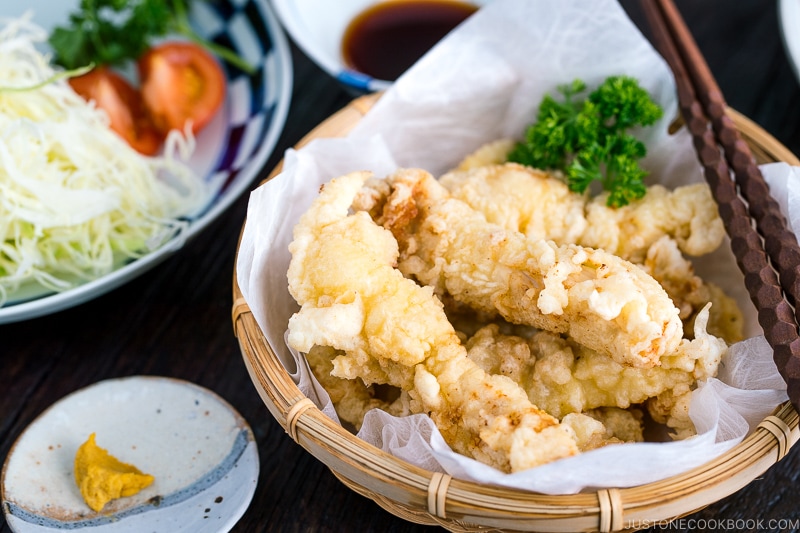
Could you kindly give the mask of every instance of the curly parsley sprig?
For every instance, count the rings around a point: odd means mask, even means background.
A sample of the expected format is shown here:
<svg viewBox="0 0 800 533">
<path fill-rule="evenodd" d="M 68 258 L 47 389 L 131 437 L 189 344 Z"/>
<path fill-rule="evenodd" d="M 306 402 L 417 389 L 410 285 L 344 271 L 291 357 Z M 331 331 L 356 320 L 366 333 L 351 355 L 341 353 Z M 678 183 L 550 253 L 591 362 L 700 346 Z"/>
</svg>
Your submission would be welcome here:
<svg viewBox="0 0 800 533">
<path fill-rule="evenodd" d="M 119 66 L 138 58 L 151 46 L 152 39 L 172 33 L 183 35 L 247 73 L 254 71 L 253 67 L 230 49 L 201 38 L 191 27 L 188 20 L 189 0 L 81 0 L 78 10 L 70 14 L 68 25 L 56 27 L 51 34 L 49 41 L 55 53 L 53 61 L 67 69 L 76 69 L 89 64 Z"/>
<path fill-rule="evenodd" d="M 517 144 L 509 156 L 509 160 L 541 169 L 556 169 L 564 171 L 570 191 L 583 193 L 593 181 L 599 181 L 609 194 L 607 204 L 616 208 L 645 195 L 646 189 L 643 181 L 648 173 L 639 166 L 639 160 L 646 155 L 646 146 L 627 131 L 635 127 L 652 125 L 662 116 L 663 111 L 633 77 L 611 76 L 585 98 L 580 97 L 588 87 L 580 80 L 557 87 L 563 98 L 561 102 L 549 95 L 545 96 L 539 108 L 536 122 L 527 129 L 524 141 Z"/>
</svg>

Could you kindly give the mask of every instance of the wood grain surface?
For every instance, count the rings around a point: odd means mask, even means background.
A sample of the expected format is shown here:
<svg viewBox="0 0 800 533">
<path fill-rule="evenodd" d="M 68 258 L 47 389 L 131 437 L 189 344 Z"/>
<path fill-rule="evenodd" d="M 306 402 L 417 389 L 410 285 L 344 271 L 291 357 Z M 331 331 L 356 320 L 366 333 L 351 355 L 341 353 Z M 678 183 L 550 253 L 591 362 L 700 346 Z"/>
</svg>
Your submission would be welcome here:
<svg viewBox="0 0 800 533">
<path fill-rule="evenodd" d="M 296 531 L 410 532 L 436 530 L 398 519 L 371 501 L 345 488 L 326 468 L 293 442 L 267 411 L 248 377 L 231 324 L 231 283 L 237 240 L 245 217 L 247 202 L 246 193 L 206 230 L 165 263 L 120 288 L 80 306 L 40 318 L 0 326 L 0 457 L 6 457 L 15 439 L 36 416 L 66 394 L 103 379 L 140 374 L 171 376 L 188 380 L 215 391 L 232 404 L 250 423 L 259 445 L 261 468 L 259 483 L 252 503 L 234 532 Z M 677 2 L 730 106 L 752 119 L 796 154 L 800 154 L 800 87 L 782 47 L 776 3 L 762 0 L 682 0 Z M 738 492 L 669 526 L 658 524 L 646 531 L 800 531 L 800 505 L 796 491 L 800 484 L 800 451 L 796 445 L 782 461 Z M 252 188 L 278 163 L 285 149 L 295 144 L 316 125 L 348 103 L 353 97 L 293 47 L 294 85 L 292 105 L 284 131 L 262 175 L 253 182 Z M 635 22 L 646 24 L 634 1 L 623 0 Z M 0 517 L 0 533 L 12 531 Z"/>
</svg>

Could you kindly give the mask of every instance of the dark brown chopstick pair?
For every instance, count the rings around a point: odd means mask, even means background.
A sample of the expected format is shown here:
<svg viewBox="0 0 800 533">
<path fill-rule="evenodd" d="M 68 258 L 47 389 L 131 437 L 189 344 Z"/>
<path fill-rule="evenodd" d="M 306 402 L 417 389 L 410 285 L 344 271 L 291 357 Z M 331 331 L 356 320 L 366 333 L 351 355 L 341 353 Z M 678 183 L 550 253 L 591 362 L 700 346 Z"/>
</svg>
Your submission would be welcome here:
<svg viewBox="0 0 800 533">
<path fill-rule="evenodd" d="M 694 146 L 731 241 L 732 250 L 745 277 L 746 288 L 758 311 L 758 319 L 767 340 L 774 351 L 774 360 L 788 387 L 788 394 L 795 409 L 800 413 L 800 336 L 797 307 L 800 302 L 800 248 L 796 237 L 788 228 L 778 204 L 772 196 L 749 148 L 726 112 L 727 105 L 713 76 L 679 12 L 671 0 L 642 0 L 641 4 L 652 32 L 653 43 L 672 69 L 676 82 L 679 105 L 684 122 L 694 141 Z"/>
</svg>

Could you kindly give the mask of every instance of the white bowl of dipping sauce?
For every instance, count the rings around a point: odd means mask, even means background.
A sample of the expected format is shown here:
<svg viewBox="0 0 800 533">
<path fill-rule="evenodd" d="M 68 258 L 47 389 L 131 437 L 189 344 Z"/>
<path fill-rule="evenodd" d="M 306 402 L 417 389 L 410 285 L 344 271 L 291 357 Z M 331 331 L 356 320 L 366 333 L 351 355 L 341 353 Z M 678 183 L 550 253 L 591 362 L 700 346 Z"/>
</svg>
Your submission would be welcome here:
<svg viewBox="0 0 800 533">
<path fill-rule="evenodd" d="M 272 5 L 282 24 L 300 49 L 320 67 L 347 87 L 359 93 L 386 90 L 394 80 L 448 32 L 490 0 L 273 0 Z"/>
</svg>

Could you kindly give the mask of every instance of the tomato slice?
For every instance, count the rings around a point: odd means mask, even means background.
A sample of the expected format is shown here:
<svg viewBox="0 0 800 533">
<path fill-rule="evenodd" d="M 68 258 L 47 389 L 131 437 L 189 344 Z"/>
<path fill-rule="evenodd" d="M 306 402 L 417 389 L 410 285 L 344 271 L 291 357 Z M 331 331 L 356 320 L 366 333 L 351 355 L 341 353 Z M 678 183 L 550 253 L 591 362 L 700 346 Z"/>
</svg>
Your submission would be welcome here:
<svg viewBox="0 0 800 533">
<path fill-rule="evenodd" d="M 183 130 L 187 121 L 191 121 L 193 133 L 197 133 L 212 119 L 224 101 L 226 89 L 226 78 L 216 58 L 200 46 L 189 42 L 167 42 L 151 48 L 138 60 L 138 65 L 143 101 L 154 124 L 164 134 L 171 129 Z"/>
<path fill-rule="evenodd" d="M 152 124 L 145 109 L 140 93 L 126 80 L 118 74 L 106 67 L 97 67 L 85 74 L 69 79 L 69 83 L 76 92 L 88 101 L 93 100 L 99 108 L 103 109 L 109 116 L 111 128 L 127 141 L 129 145 L 144 155 L 154 155 L 159 149 L 163 141 L 163 136 Z"/>
</svg>

